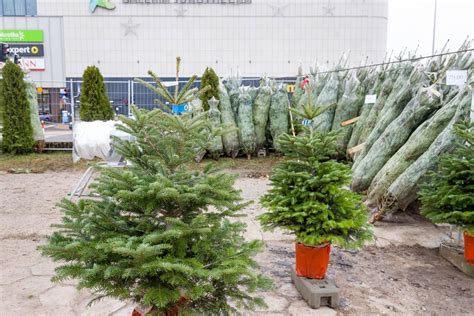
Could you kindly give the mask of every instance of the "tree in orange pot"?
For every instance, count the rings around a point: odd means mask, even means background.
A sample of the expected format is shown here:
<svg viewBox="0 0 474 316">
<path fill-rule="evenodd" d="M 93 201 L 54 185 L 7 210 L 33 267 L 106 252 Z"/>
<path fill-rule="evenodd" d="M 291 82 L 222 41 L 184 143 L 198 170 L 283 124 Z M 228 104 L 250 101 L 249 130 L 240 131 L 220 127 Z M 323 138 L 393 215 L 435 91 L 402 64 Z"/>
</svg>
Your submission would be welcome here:
<svg viewBox="0 0 474 316">
<path fill-rule="evenodd" d="M 421 213 L 435 223 L 446 223 L 459 226 L 464 232 L 464 242 L 465 248 L 464 255 L 467 261 L 474 265 L 474 125 L 463 124 L 455 125 L 454 132 L 458 137 L 456 149 L 451 153 L 443 155 L 439 160 L 437 170 L 431 173 L 420 191 L 420 198 L 422 202 L 422 206 Z"/>
<path fill-rule="evenodd" d="M 299 135 L 295 136 L 284 134 L 278 139 L 281 150 L 285 157 L 284 161 L 274 169 L 270 178 L 272 187 L 261 199 L 263 205 L 269 210 L 258 218 L 265 229 L 273 229 L 279 227 L 293 232 L 296 236 L 296 271 L 297 275 L 309 278 L 321 279 L 325 277 L 329 260 L 331 243 L 346 247 L 357 247 L 373 237 L 367 221 L 367 211 L 361 200 L 359 195 L 349 190 L 348 186 L 350 182 L 350 167 L 346 164 L 339 162 L 334 159 L 337 155 L 337 132 L 323 133 L 316 132 L 314 124 L 309 124 Z M 328 107 L 315 108 L 309 101 L 302 111 L 295 113 L 310 122 Z"/>
</svg>

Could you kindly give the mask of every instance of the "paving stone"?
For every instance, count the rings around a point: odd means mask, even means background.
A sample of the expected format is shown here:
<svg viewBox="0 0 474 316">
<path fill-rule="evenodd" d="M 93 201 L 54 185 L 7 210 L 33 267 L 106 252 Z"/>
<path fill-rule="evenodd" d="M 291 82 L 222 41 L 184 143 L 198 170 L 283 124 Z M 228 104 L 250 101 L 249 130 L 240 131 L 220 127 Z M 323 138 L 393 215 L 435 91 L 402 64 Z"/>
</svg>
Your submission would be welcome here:
<svg viewBox="0 0 474 316">
<path fill-rule="evenodd" d="M 70 286 L 63 286 L 57 285 L 40 295 L 40 300 L 43 306 L 65 306 L 72 307 L 76 304 L 74 304 L 76 296 L 78 293 L 74 287 Z"/>
<path fill-rule="evenodd" d="M 21 280 L 11 283 L 10 287 L 14 287 L 17 295 L 20 295 L 25 297 L 36 296 L 52 287 L 53 285 L 50 280 L 50 277 L 42 276 L 32 276 Z"/>
<path fill-rule="evenodd" d="M 256 311 L 269 312 L 281 312 L 285 310 L 288 306 L 288 302 L 286 298 L 275 293 L 260 293 L 262 294 L 258 294 L 258 296 L 262 297 L 267 305 L 269 307 L 265 308 L 257 308 Z"/>
<path fill-rule="evenodd" d="M 106 316 L 118 311 L 125 307 L 126 303 L 115 299 L 109 298 L 105 298 L 97 302 L 94 302 L 90 307 L 86 305 L 91 301 L 92 297 L 80 303 L 79 306 L 75 306 L 76 313 L 82 316 Z M 127 315 L 131 316 L 131 312 Z"/>
<path fill-rule="evenodd" d="M 279 293 L 285 296 L 295 298 L 301 298 L 301 296 L 300 294 L 294 285 L 289 283 L 285 283 L 278 289 L 278 293 Z"/>
<path fill-rule="evenodd" d="M 17 267 L 7 266 L 3 266 L 0 270 L 0 283 L 1 285 L 5 285 L 10 284 L 14 282 L 28 277 L 31 276 L 29 269 L 26 267 Z"/>
<path fill-rule="evenodd" d="M 321 307 L 317 309 L 313 309 L 308 306 L 304 301 L 300 300 L 293 302 L 288 309 L 289 314 L 292 316 L 335 316 L 338 314 L 335 310 L 328 307 Z"/>
<path fill-rule="evenodd" d="M 30 268 L 32 275 L 37 276 L 52 276 L 55 274 L 54 269 L 58 265 L 48 260 L 32 266 Z"/>
</svg>

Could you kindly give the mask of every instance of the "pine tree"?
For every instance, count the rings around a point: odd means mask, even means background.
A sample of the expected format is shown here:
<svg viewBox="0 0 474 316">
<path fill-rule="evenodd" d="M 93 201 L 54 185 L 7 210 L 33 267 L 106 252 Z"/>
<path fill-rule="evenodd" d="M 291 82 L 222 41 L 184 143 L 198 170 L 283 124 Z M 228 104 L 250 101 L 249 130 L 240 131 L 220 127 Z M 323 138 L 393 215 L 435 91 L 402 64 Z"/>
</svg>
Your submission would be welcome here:
<svg viewBox="0 0 474 316">
<path fill-rule="evenodd" d="M 219 78 L 215 72 L 212 68 L 208 67 L 202 76 L 201 81 L 201 88 L 208 86 L 210 86 L 210 89 L 201 95 L 200 98 L 202 102 L 203 110 L 208 111 L 210 107 L 208 101 L 214 97 L 215 99 L 219 100 Z"/>
<path fill-rule="evenodd" d="M 2 104 L 3 126 L 3 135 L 2 148 L 4 152 L 16 154 L 23 154 L 32 152 L 35 142 L 33 138 L 33 133 L 30 116 L 30 110 L 26 92 L 26 84 L 24 81 L 24 74 L 19 66 L 9 61 L 8 60 L 2 70 L 2 83 L 0 100 Z"/>
<path fill-rule="evenodd" d="M 82 79 L 83 79 L 80 101 L 81 102 L 80 111 L 80 117 L 82 121 L 107 120 L 112 120 L 114 117 L 114 111 L 110 103 L 107 95 L 106 88 L 103 77 L 98 68 L 94 66 L 90 66 L 85 69 Z"/>
<path fill-rule="evenodd" d="M 474 235 L 474 125 L 461 124 L 455 125 L 455 133 L 460 137 L 460 142 L 456 150 L 452 153 L 443 155 L 439 160 L 437 170 L 430 173 L 426 182 L 422 187 L 420 191 L 420 197 L 422 204 L 421 213 L 435 223 L 445 223 L 457 225 Z"/>
<path fill-rule="evenodd" d="M 334 159 L 337 155 L 337 132 L 323 133 L 316 132 L 316 128 L 311 122 L 328 108 L 315 108 L 310 99 L 302 112 L 294 112 L 309 121 L 309 127 L 303 127 L 303 132 L 296 136 L 284 134 L 278 139 L 281 152 L 285 155 L 285 160 L 273 170 L 271 178 L 271 188 L 268 193 L 261 198 L 262 204 L 269 210 L 258 218 L 265 229 L 280 227 L 288 230 L 294 233 L 298 242 L 308 245 L 317 245 L 327 242 L 349 247 L 358 246 L 372 237 L 367 222 L 367 211 L 362 203 L 359 195 L 349 190 L 350 178 L 350 167 Z"/>
<path fill-rule="evenodd" d="M 246 225 L 227 219 L 236 215 L 246 205 L 241 202 L 240 192 L 233 187 L 235 176 L 217 171 L 211 164 L 202 171 L 192 171 L 189 167 L 197 153 L 205 149 L 211 138 L 205 113 L 186 113 L 180 117 L 157 109 L 151 112 L 133 108 L 134 119 L 121 117 L 122 125 L 118 125 L 119 129 L 133 136 L 134 142 L 122 140 L 115 138 L 115 150 L 131 163 L 124 169 L 113 168 L 104 169 L 92 187 L 101 199 L 95 200 L 80 200 L 77 204 L 65 200 L 59 205 L 65 214 L 59 230 L 50 237 L 47 245 L 41 247 L 43 254 L 67 263 L 56 269 L 56 282 L 70 277 L 79 279 L 79 287 L 91 288 L 99 295 L 134 301 L 150 307 L 156 316 L 172 310 L 207 315 L 226 315 L 234 312 L 235 307 L 251 308 L 263 304 L 263 300 L 253 295 L 255 291 L 269 288 L 270 281 L 258 273 L 256 262 L 251 258 L 263 247 L 260 241 L 246 242 L 242 236 Z M 161 81 L 155 76 L 158 85 L 154 91 L 160 91 L 165 99 L 171 96 L 162 90 Z M 189 97 L 189 83 L 178 95 Z"/>
</svg>

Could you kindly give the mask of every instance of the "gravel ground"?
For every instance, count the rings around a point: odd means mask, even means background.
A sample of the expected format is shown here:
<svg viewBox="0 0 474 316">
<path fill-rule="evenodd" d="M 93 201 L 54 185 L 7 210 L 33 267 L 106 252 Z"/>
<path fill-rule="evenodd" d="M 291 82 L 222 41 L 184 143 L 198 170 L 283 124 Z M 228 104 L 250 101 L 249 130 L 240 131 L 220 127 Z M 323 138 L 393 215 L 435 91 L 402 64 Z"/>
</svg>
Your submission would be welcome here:
<svg viewBox="0 0 474 316">
<path fill-rule="evenodd" d="M 294 248 L 291 236 L 277 232 L 273 233 L 263 232 L 254 217 L 263 211 L 257 201 L 245 210 L 247 216 L 244 220 L 248 226 L 247 239 L 264 239 L 267 249 L 256 258 L 261 264 L 263 272 L 275 280 L 275 290 L 269 293 L 262 293 L 270 309 L 248 313 L 252 315 L 383 315 L 473 315 L 474 289 L 474 280 L 467 277 L 440 257 L 435 249 L 444 235 L 443 230 L 418 219 L 406 218 L 394 223 L 379 223 L 374 229 L 377 239 L 375 243 L 359 251 L 344 251 L 334 247 L 328 274 L 340 289 L 341 303 L 337 310 L 326 308 L 312 310 L 307 306 L 291 283 L 289 270 L 294 261 Z M 70 191 L 81 176 L 81 171 L 39 174 L 0 174 L 0 264 L 0 307 L 5 315 L 129 315 L 134 306 L 110 299 L 104 300 L 90 307 L 86 306 L 92 297 L 86 290 L 76 291 L 73 281 L 54 285 L 50 281 L 55 265 L 47 258 L 41 257 L 36 248 L 52 230 L 49 225 L 59 222 L 61 215 L 55 204 Z M 243 190 L 245 200 L 257 200 L 267 189 L 269 179 L 262 174 L 237 171 L 241 176 L 235 185 Z"/>
</svg>

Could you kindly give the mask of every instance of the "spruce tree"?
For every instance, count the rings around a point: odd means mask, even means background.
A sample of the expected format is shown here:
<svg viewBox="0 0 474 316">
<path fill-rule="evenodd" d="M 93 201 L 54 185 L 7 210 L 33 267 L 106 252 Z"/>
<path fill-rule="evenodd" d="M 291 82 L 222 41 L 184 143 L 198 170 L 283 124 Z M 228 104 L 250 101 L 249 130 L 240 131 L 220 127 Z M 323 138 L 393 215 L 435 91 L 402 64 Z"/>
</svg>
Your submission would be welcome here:
<svg viewBox="0 0 474 316">
<path fill-rule="evenodd" d="M 89 121 L 100 120 L 104 121 L 113 119 L 115 113 L 110 103 L 107 95 L 106 88 L 103 77 L 98 68 L 94 66 L 88 66 L 85 71 L 82 78 L 83 82 L 82 84 L 80 102 L 81 102 L 80 109 L 80 119 L 83 121 Z"/>
<path fill-rule="evenodd" d="M 207 112 L 210 108 L 208 101 L 214 97 L 215 99 L 220 100 L 219 95 L 219 78 L 215 72 L 212 68 L 208 67 L 202 76 L 201 81 L 201 89 L 207 86 L 211 87 L 207 91 L 200 96 L 202 103 L 203 109 Z"/>
<path fill-rule="evenodd" d="M 33 132 L 31 124 L 30 109 L 26 92 L 26 85 L 23 72 L 19 66 L 9 61 L 8 60 L 2 70 L 1 91 L 0 99 L 2 104 L 3 126 L 3 135 L 2 148 L 4 152 L 16 154 L 23 154 L 32 152 L 35 142 L 33 138 Z"/>
<path fill-rule="evenodd" d="M 211 164 L 202 171 L 192 171 L 189 166 L 196 154 L 204 150 L 213 136 L 208 132 L 209 127 L 204 113 L 188 113 L 178 116 L 157 109 L 150 112 L 133 108 L 134 119 L 120 118 L 123 123 L 117 128 L 133 136 L 133 142 L 115 138 L 114 149 L 129 162 L 128 167 L 104 169 L 92 187 L 100 198 L 95 200 L 80 200 L 77 204 L 64 199 L 60 206 L 65 215 L 58 231 L 53 234 L 46 245 L 41 248 L 43 254 L 66 263 L 56 269 L 55 281 L 71 278 L 79 278 L 79 287 L 91 288 L 100 296 L 109 296 L 124 300 L 130 300 L 152 308 L 151 313 L 158 315 L 178 310 L 184 314 L 227 315 L 235 312 L 235 307 L 251 308 L 263 304 L 263 300 L 253 295 L 255 291 L 268 289 L 271 282 L 257 271 L 257 263 L 251 258 L 263 247 L 260 241 L 245 242 L 243 235 L 246 226 L 239 222 L 228 220 L 245 207 L 241 199 L 240 192 L 233 187 L 235 176 L 217 171 Z M 154 91 L 159 91 L 165 99 L 172 98 L 155 75 L 157 83 Z M 190 83 L 178 94 L 178 98 L 190 98 Z"/>
<path fill-rule="evenodd" d="M 474 126 L 472 125 L 462 124 L 455 125 L 455 132 L 459 137 L 459 144 L 454 152 L 443 155 L 439 160 L 437 170 L 430 173 L 427 180 L 420 190 L 420 197 L 422 204 L 421 213 L 435 223 L 446 223 L 456 225 L 466 230 L 471 234 L 474 234 Z"/>
<path fill-rule="evenodd" d="M 278 142 L 281 151 L 284 155 L 284 161 L 273 169 L 270 180 L 271 186 L 269 192 L 262 197 L 261 202 L 269 210 L 260 216 L 259 220 L 266 229 L 281 227 L 294 233 L 298 242 L 312 246 L 328 242 L 346 247 L 355 247 L 370 239 L 372 235 L 367 222 L 368 213 L 361 201 L 361 197 L 348 188 L 351 177 L 350 167 L 346 164 L 336 161 L 337 153 L 337 132 L 324 133 L 316 132 L 316 126 L 311 124 L 314 119 L 330 107 L 315 108 L 310 99 L 302 112 L 293 111 L 299 116 L 309 121 L 309 127 L 302 127 L 302 132 L 296 136 L 284 134 L 279 137 Z"/>
</svg>

